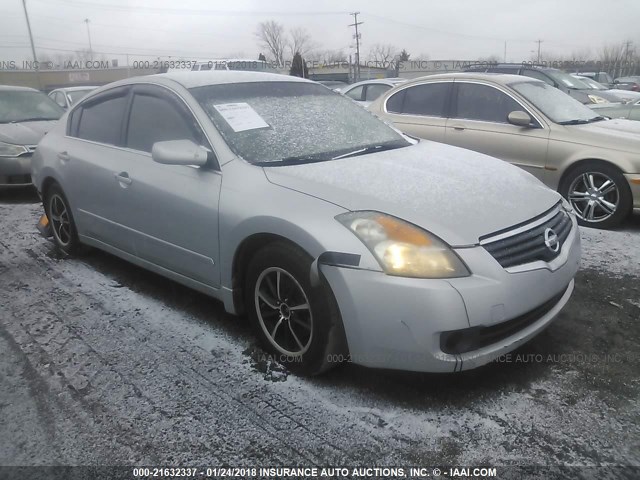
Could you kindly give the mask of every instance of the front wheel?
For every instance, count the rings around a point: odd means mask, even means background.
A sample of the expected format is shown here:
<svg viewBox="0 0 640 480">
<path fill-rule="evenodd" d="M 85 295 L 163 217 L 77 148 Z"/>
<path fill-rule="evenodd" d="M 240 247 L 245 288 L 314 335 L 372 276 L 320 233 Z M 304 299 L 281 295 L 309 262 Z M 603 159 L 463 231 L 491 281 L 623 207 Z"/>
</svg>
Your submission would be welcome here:
<svg viewBox="0 0 640 480">
<path fill-rule="evenodd" d="M 561 187 L 560 192 L 569 202 L 575 211 L 580 225 L 595 228 L 609 228 L 617 226 L 627 217 L 632 208 L 632 195 L 626 180 L 620 171 L 612 166 L 595 162 L 588 162 L 570 171 L 565 178 Z"/>
<path fill-rule="evenodd" d="M 318 287 L 311 287 L 309 271 L 313 260 L 302 250 L 284 243 L 275 243 L 266 246 L 256 253 L 249 264 L 246 277 L 245 298 L 247 312 L 257 334 L 265 348 L 274 355 L 279 362 L 286 364 L 290 370 L 308 375 L 320 374 L 338 364 L 333 361 L 344 349 L 344 339 L 341 320 L 335 299 L 328 285 L 323 284 Z"/>
</svg>

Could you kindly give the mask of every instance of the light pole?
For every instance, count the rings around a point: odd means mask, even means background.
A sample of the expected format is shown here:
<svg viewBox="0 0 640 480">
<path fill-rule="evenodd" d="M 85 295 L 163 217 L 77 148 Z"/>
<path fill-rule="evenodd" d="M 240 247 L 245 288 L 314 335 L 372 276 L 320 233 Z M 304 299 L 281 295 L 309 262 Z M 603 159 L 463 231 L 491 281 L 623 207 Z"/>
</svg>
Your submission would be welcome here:
<svg viewBox="0 0 640 480">
<path fill-rule="evenodd" d="M 84 21 L 86 25 L 87 29 L 89 45 L 89 52 L 90 60 L 92 60 L 92 46 L 90 32 L 89 25 L 90 21 L 87 17 Z"/>
</svg>

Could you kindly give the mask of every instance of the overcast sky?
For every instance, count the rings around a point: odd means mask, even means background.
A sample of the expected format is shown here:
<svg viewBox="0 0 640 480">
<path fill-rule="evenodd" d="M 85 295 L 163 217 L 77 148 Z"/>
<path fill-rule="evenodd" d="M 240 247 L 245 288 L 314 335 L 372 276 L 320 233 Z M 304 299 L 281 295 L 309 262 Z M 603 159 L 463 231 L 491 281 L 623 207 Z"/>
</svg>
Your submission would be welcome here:
<svg viewBox="0 0 640 480">
<path fill-rule="evenodd" d="M 436 1 L 400 0 L 335 0 L 244 0 L 222 1 L 188 0 L 26 0 L 38 54 L 71 53 L 75 50 L 88 48 L 87 26 L 84 20 L 88 18 L 94 52 L 104 52 L 106 59 L 123 57 L 116 54 L 147 55 L 147 59 L 168 56 L 193 58 L 256 57 L 261 51 L 254 34 L 259 22 L 274 19 L 288 28 L 304 27 L 320 49 L 342 49 L 348 54 L 354 51 L 353 31 L 347 26 L 353 19 L 348 12 L 360 11 L 363 61 L 373 44 L 390 44 L 400 49 L 404 48 L 415 58 L 471 60 L 494 55 L 502 59 L 507 41 L 507 60 L 517 62 L 530 59 L 537 48 L 536 40 L 541 39 L 543 59 L 551 54 L 569 56 L 576 52 L 585 53 L 595 59 L 602 45 L 633 40 L 635 49 L 640 48 L 640 0 L 446 0 Z M 0 0 L 2 4 L 0 18 L 0 61 L 31 59 L 22 0 Z"/>
</svg>

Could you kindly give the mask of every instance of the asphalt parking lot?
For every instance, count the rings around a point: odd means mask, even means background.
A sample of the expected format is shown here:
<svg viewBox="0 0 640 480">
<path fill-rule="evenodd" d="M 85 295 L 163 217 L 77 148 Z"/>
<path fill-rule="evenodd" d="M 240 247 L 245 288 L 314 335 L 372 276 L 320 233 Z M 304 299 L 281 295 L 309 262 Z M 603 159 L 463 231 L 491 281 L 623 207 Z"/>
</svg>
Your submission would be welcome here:
<svg viewBox="0 0 640 480">
<path fill-rule="evenodd" d="M 574 296 L 559 318 L 542 334 L 513 354 L 478 370 L 453 375 L 438 375 L 369 370 L 350 364 L 317 379 L 297 378 L 271 363 L 255 345 L 247 320 L 226 315 L 218 302 L 97 250 L 76 258 L 63 258 L 34 228 L 42 209 L 33 191 L 0 191 L 0 423 L 0 465 L 131 465 L 480 465 L 640 465 L 640 218 L 636 216 L 617 232 L 582 230 L 584 264 L 577 277 Z"/>
</svg>

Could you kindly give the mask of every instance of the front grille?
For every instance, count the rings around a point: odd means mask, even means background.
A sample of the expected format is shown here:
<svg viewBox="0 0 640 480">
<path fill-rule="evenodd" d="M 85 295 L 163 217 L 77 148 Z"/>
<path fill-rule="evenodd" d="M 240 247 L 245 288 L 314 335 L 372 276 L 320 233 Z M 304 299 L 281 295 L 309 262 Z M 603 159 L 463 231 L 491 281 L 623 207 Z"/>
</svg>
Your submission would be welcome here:
<svg viewBox="0 0 640 480">
<path fill-rule="evenodd" d="M 568 286 L 560 293 L 536 308 L 520 316 L 504 322 L 488 327 L 473 327 L 461 330 L 443 332 L 440 337 L 440 347 L 443 352 L 449 354 L 461 354 L 477 350 L 496 343 L 513 335 L 531 325 L 540 319 L 555 307 L 569 288 Z"/>
<path fill-rule="evenodd" d="M 23 185 L 32 183 L 31 174 L 23 174 L 21 175 L 16 175 L 0 176 L 0 184 L 5 185 Z"/>
<path fill-rule="evenodd" d="M 559 255 L 565 242 L 571 231 L 572 223 L 570 216 L 561 208 L 555 207 L 549 212 L 542 215 L 542 222 L 538 221 L 531 222 L 532 228 L 525 226 L 511 229 L 515 233 L 511 236 L 508 231 L 498 235 L 493 234 L 481 241 L 481 245 L 494 257 L 503 268 L 517 266 L 540 260 L 549 262 Z M 545 244 L 545 232 L 550 228 L 557 236 L 559 247 L 556 252 Z M 497 240 L 491 240 L 494 236 Z"/>
</svg>

